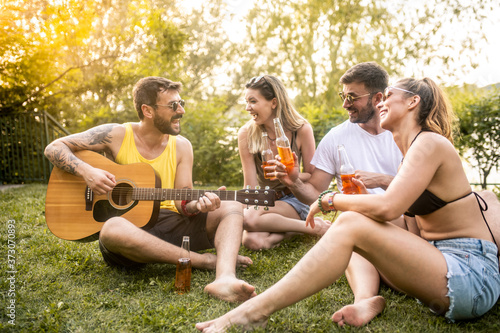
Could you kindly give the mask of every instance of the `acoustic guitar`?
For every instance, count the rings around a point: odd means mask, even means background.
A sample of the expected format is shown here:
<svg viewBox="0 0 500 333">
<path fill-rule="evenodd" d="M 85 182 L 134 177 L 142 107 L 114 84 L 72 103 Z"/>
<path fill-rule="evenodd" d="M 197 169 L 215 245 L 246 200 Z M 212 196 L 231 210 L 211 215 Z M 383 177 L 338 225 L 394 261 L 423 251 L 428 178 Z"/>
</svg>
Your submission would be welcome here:
<svg viewBox="0 0 500 333">
<path fill-rule="evenodd" d="M 237 201 L 250 206 L 274 206 L 275 191 L 270 189 L 244 189 L 236 191 L 222 190 L 165 189 L 161 187 L 161 181 L 151 165 L 144 163 L 137 163 L 125 165 L 118 164 L 95 152 L 89 151 L 80 151 L 75 153 L 76 156 L 94 167 L 102 169 L 114 174 L 117 183 L 113 190 L 104 195 L 98 195 L 93 193 L 82 178 L 66 172 L 56 167 L 52 170 L 47 189 L 45 208 L 45 216 L 49 230 L 56 236 L 65 240 L 86 241 L 96 240 L 99 233 L 105 221 L 112 217 L 121 216 L 140 228 L 149 229 L 156 223 L 159 211 L 160 202 L 166 200 L 196 200 L 207 192 L 215 193 L 223 200 Z"/>
</svg>

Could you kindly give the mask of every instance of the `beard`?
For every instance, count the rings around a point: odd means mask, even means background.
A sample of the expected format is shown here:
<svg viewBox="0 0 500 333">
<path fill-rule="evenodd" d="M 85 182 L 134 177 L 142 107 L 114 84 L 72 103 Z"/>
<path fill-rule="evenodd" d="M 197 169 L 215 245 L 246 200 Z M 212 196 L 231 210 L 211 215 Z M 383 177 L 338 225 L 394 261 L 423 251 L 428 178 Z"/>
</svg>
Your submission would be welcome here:
<svg viewBox="0 0 500 333">
<path fill-rule="evenodd" d="M 180 122 L 178 126 L 178 130 L 173 128 L 172 125 L 172 120 L 181 119 L 183 115 L 175 115 L 177 116 L 173 116 L 170 120 L 165 120 L 158 116 L 154 117 L 153 123 L 154 125 L 161 133 L 171 135 L 176 135 L 180 134 L 181 131 Z"/>
<path fill-rule="evenodd" d="M 363 124 L 368 122 L 375 116 L 376 112 L 375 108 L 372 106 L 371 102 L 368 102 L 362 109 L 352 108 L 351 107 L 346 110 L 353 112 L 356 112 L 357 117 L 352 116 L 354 117 L 349 116 L 349 120 L 353 123 L 359 123 Z"/>
</svg>

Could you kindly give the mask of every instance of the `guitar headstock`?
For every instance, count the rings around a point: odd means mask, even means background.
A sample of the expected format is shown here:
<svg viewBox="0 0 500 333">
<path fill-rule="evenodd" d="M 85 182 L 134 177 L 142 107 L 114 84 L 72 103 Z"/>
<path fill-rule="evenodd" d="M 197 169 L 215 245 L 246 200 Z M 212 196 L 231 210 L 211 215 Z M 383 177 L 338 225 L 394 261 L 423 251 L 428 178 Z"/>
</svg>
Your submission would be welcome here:
<svg viewBox="0 0 500 333">
<path fill-rule="evenodd" d="M 275 205 L 275 191 L 271 189 L 267 188 L 263 189 L 259 188 L 252 189 L 248 188 L 247 189 L 243 189 L 236 192 L 236 201 L 240 202 L 248 206 L 252 205 L 257 206 L 263 206 L 267 207 L 271 206 L 271 207 Z"/>
</svg>

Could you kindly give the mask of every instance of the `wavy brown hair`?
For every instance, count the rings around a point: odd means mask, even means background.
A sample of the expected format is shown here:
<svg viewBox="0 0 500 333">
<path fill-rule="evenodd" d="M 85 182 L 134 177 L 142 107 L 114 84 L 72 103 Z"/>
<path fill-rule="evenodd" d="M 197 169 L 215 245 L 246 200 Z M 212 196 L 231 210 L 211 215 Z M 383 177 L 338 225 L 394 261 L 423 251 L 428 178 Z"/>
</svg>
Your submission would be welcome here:
<svg viewBox="0 0 500 333">
<path fill-rule="evenodd" d="M 261 77 L 253 78 L 244 86 L 248 89 L 258 90 L 263 97 L 270 102 L 273 98 L 277 98 L 276 118 L 279 118 L 284 129 L 292 132 L 296 131 L 302 127 L 307 121 L 295 109 L 290 99 L 282 82 L 277 77 L 270 75 L 264 75 Z M 248 124 L 248 133 L 247 140 L 250 153 L 256 153 L 262 150 L 263 145 L 262 138 L 263 127 L 256 125 L 253 121 Z"/>
<path fill-rule="evenodd" d="M 453 136 L 456 128 L 457 118 L 453 110 L 446 94 L 434 81 L 429 78 L 417 79 L 407 78 L 399 81 L 394 86 L 401 87 L 414 93 L 420 97 L 420 105 L 417 116 L 417 122 L 423 130 L 431 131 L 442 135 L 453 143 Z"/>
</svg>

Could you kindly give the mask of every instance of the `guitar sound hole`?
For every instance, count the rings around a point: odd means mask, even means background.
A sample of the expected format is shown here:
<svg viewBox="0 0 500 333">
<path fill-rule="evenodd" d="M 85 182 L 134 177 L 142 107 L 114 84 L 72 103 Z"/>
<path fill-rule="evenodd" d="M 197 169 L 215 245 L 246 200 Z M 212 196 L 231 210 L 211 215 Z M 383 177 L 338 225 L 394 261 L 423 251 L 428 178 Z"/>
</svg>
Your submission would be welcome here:
<svg viewBox="0 0 500 333">
<path fill-rule="evenodd" d="M 133 187 L 129 184 L 125 183 L 121 183 L 117 185 L 116 185 L 112 192 L 111 197 L 111 199 L 114 205 L 119 206 L 125 206 L 129 204 L 132 200 L 132 193 Z"/>
</svg>

